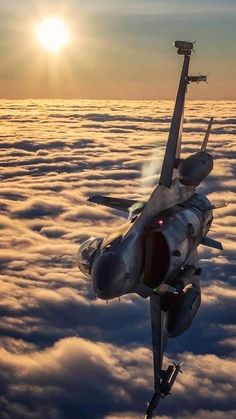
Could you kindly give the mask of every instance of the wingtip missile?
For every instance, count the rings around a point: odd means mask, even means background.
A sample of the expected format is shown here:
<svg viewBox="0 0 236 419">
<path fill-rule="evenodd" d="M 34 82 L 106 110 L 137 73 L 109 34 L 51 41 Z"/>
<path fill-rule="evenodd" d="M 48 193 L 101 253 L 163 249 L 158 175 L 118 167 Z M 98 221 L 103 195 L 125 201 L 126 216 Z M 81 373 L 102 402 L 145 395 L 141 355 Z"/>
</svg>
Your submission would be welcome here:
<svg viewBox="0 0 236 419">
<path fill-rule="evenodd" d="M 194 44 L 196 41 L 193 42 L 184 40 L 186 41 L 176 40 L 173 44 L 177 49 L 178 51 L 176 52 L 180 55 L 191 55 L 191 52 L 194 51 L 193 46 L 194 48 Z"/>
<path fill-rule="evenodd" d="M 158 405 L 161 399 L 164 399 L 167 395 L 171 395 L 171 390 L 174 384 L 179 373 L 184 373 L 181 369 L 183 362 L 179 363 L 173 362 L 172 360 L 173 364 L 170 364 L 166 370 L 162 370 L 161 376 L 162 378 L 160 384 L 160 388 L 159 392 L 155 392 L 149 404 L 145 413 L 144 419 L 151 419 L 154 411 L 155 409 Z"/>
<path fill-rule="evenodd" d="M 183 373 L 183 371 L 181 369 L 183 363 L 177 363 L 173 361 L 173 365 L 169 365 L 169 366 L 165 372 L 164 370 L 163 378 L 161 384 L 161 392 L 164 397 L 171 394 L 171 390 L 174 384 L 179 373 Z"/>
<path fill-rule="evenodd" d="M 207 79 L 208 75 L 204 75 L 201 74 L 197 75 L 194 76 L 190 75 L 187 77 L 187 82 L 190 83 L 197 83 L 197 84 L 201 82 L 209 83 Z"/>
<path fill-rule="evenodd" d="M 181 363 L 175 363 L 173 360 L 173 372 L 169 380 L 168 385 L 169 389 L 169 393 L 167 394 L 170 394 L 170 390 L 172 389 L 173 385 L 175 382 L 179 373 L 183 373 L 183 370 L 182 372 L 181 368 L 183 364 L 183 362 Z"/>
</svg>

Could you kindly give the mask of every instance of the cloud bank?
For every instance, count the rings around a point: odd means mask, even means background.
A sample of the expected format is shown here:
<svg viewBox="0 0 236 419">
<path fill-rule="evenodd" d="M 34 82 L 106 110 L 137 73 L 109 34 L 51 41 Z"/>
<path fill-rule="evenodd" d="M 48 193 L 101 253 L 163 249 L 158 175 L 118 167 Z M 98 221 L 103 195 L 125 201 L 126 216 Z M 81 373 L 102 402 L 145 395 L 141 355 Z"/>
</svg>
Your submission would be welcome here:
<svg viewBox="0 0 236 419">
<path fill-rule="evenodd" d="M 87 197 L 94 194 L 107 194 L 134 199 L 147 199 L 158 176 L 158 170 L 164 151 L 173 103 L 161 101 L 0 101 L 1 134 L 0 249 L 1 290 L 0 309 L 0 417 L 4 419 L 91 419 L 140 418 L 152 393 L 152 360 L 148 302 L 132 295 L 107 304 L 94 298 L 88 280 L 76 269 L 75 256 L 79 244 L 91 236 L 102 237 L 123 223 L 120 213 L 87 203 Z M 235 283 L 235 214 L 236 102 L 188 102 L 187 106 L 183 148 L 183 156 L 199 149 L 205 128 L 214 108 L 215 120 L 214 129 L 209 144 L 209 150 L 215 157 L 215 169 L 201 188 L 212 199 L 225 199 L 231 203 L 228 207 L 216 211 L 211 237 L 222 241 L 225 249 L 223 253 L 205 247 L 200 248 L 203 298 L 202 306 L 192 328 L 179 338 L 169 341 L 166 364 L 172 359 L 184 361 L 184 375 L 180 377 L 173 390 L 173 396 L 162 402 L 157 415 L 162 419 L 178 418 L 211 419 L 222 419 L 236 416 L 235 393 Z"/>
</svg>

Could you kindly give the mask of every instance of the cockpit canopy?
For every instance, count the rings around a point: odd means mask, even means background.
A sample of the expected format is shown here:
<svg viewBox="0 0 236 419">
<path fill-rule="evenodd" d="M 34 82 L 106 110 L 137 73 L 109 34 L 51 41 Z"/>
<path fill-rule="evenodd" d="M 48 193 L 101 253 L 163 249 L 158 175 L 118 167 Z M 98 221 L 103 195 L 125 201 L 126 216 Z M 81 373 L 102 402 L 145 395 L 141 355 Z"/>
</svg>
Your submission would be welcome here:
<svg viewBox="0 0 236 419">
<path fill-rule="evenodd" d="M 90 238 L 81 245 L 78 251 L 77 256 L 77 263 L 80 270 L 84 275 L 89 276 L 94 259 L 96 255 L 99 251 L 103 238 Z"/>
</svg>

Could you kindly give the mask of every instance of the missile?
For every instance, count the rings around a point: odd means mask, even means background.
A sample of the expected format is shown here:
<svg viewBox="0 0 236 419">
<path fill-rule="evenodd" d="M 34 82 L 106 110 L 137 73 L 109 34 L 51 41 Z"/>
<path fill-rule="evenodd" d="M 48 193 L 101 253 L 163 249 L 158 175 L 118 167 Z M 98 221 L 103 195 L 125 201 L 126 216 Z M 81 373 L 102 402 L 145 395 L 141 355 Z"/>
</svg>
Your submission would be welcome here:
<svg viewBox="0 0 236 419">
<path fill-rule="evenodd" d="M 183 364 L 183 362 L 179 364 L 178 364 L 173 361 L 174 368 L 174 372 L 169 383 L 171 389 L 179 373 L 183 373 L 183 370 L 182 372 L 181 368 Z"/>
<path fill-rule="evenodd" d="M 171 390 L 170 384 L 170 380 L 174 372 L 175 366 L 173 365 L 169 365 L 167 369 L 163 371 L 163 377 L 161 383 L 161 391 L 165 396 L 170 394 L 170 388 Z"/>
<path fill-rule="evenodd" d="M 165 372 L 163 379 L 161 383 L 161 393 L 165 396 L 172 394 L 170 392 L 176 380 L 179 373 L 183 373 L 181 369 L 181 367 L 183 364 L 184 363 L 178 364 L 173 361 L 173 365 L 169 365 L 169 366 Z"/>
<path fill-rule="evenodd" d="M 174 46 L 178 49 L 183 50 L 191 50 L 189 51 L 193 50 L 194 42 L 186 41 L 179 41 L 179 40 L 174 42 Z"/>
<path fill-rule="evenodd" d="M 203 75 L 199 74 L 198 76 L 189 76 L 187 77 L 187 81 L 188 83 L 193 82 L 198 83 L 202 82 L 206 82 L 207 84 L 207 75 Z"/>
<path fill-rule="evenodd" d="M 178 55 L 186 55 L 190 56 L 192 51 L 191 49 L 179 48 L 178 51 Z"/>
<path fill-rule="evenodd" d="M 179 373 L 182 373 L 181 367 L 183 363 L 178 364 L 173 361 L 173 365 L 169 365 L 167 369 L 168 370 L 163 370 L 161 371 L 162 379 L 160 385 L 160 390 L 159 392 L 155 392 L 150 403 L 149 402 L 148 407 L 144 417 L 144 419 L 151 419 L 153 416 L 153 412 L 159 403 L 160 399 L 164 399 L 166 396 L 171 394 L 170 391 Z"/>
</svg>

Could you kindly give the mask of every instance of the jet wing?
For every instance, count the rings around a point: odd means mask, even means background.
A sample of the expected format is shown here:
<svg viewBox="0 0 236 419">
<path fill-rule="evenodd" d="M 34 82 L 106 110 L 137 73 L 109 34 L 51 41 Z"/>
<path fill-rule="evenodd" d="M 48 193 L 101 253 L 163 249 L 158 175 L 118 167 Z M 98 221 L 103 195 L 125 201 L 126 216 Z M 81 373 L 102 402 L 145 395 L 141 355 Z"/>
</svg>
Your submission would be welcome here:
<svg viewBox="0 0 236 419">
<path fill-rule="evenodd" d="M 180 154 L 182 135 L 182 129 L 184 113 L 184 108 L 185 98 L 188 82 L 188 73 L 190 60 L 190 56 L 186 54 L 184 58 L 184 61 L 176 99 L 170 130 L 164 157 L 161 173 L 160 177 L 159 184 L 170 188 L 174 170 L 177 167 L 178 161 L 180 158 Z"/>
<path fill-rule="evenodd" d="M 164 324 L 166 320 L 166 313 L 161 310 L 160 296 L 156 294 L 152 294 L 150 297 L 150 311 L 151 317 L 152 339 L 153 353 L 154 375 L 154 394 L 148 406 L 145 417 L 147 419 L 151 418 L 154 410 L 162 397 L 161 382 L 163 375 L 162 365 L 163 361 L 163 354 L 167 344 L 167 336 L 164 330 Z"/>
<path fill-rule="evenodd" d="M 130 215 L 136 215 L 142 212 L 143 209 L 146 204 L 146 202 L 126 199 L 121 198 L 109 197 L 101 195 L 94 195 L 88 199 L 88 202 L 90 202 L 101 205 L 105 206 L 118 210 L 128 213 Z"/>
</svg>

